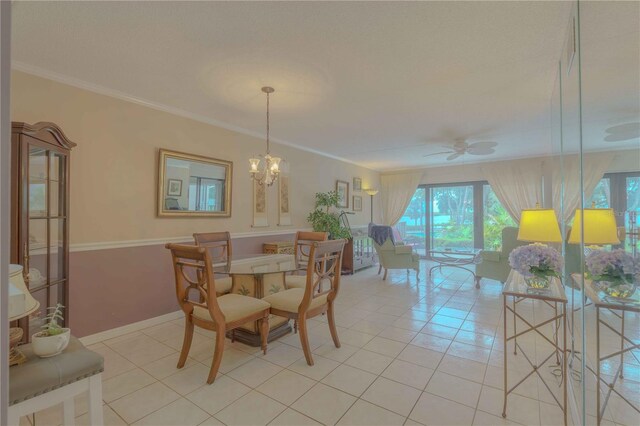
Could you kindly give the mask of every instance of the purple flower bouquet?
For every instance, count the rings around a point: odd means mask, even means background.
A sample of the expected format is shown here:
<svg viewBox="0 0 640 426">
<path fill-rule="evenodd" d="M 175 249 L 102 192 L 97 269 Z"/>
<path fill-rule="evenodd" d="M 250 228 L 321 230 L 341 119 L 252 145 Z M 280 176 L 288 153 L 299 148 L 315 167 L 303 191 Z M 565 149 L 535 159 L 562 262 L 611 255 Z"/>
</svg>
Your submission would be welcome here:
<svg viewBox="0 0 640 426">
<path fill-rule="evenodd" d="M 549 246 L 537 242 L 532 244 L 518 247 L 511 252 L 509 256 L 509 263 L 511 267 L 522 275 L 527 283 L 530 287 L 540 289 L 549 287 L 549 277 L 558 277 L 563 268 L 564 261 L 560 253 L 555 249 Z"/>
<path fill-rule="evenodd" d="M 601 289 L 608 295 L 617 298 L 625 299 L 631 297 L 634 293 L 640 280 L 640 260 L 636 259 L 622 249 L 617 249 L 612 251 L 595 250 L 588 254 L 586 258 L 586 265 L 589 277 L 596 282 Z"/>
</svg>

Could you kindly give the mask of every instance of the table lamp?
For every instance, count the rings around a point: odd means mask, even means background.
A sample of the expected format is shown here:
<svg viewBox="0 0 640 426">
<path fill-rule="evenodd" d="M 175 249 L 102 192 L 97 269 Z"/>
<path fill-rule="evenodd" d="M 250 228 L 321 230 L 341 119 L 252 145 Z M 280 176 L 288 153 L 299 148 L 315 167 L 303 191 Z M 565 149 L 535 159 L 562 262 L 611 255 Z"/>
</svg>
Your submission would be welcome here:
<svg viewBox="0 0 640 426">
<path fill-rule="evenodd" d="M 27 288 L 23 276 L 23 268 L 21 265 L 11 264 L 9 270 L 9 322 L 14 321 L 27 316 L 35 311 L 39 308 L 39 302 L 35 300 Z M 10 327 L 9 362 L 10 366 L 19 364 L 26 361 L 26 357 L 18 350 L 17 345 L 21 341 L 23 334 L 22 328 L 16 327 Z"/>
<path fill-rule="evenodd" d="M 570 233 L 568 242 L 571 244 L 578 244 L 582 243 L 581 229 L 584 228 L 584 244 L 597 246 L 602 245 L 615 244 L 619 244 L 618 233 L 615 216 L 613 209 L 607 209 L 590 208 L 586 209 L 577 209 L 575 215 L 572 229 Z"/>
<path fill-rule="evenodd" d="M 547 243 L 558 243 L 562 241 L 561 234 L 554 209 L 546 209 L 536 208 L 522 210 L 521 215 L 517 239 L 521 241 Z"/>
</svg>

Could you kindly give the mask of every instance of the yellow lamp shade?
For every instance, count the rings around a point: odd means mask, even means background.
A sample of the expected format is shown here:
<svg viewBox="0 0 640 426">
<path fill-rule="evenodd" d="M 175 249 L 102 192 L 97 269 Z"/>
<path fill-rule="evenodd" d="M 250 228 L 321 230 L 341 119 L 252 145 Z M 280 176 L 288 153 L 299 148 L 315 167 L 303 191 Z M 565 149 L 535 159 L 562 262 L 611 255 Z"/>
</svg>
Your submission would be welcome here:
<svg viewBox="0 0 640 426">
<path fill-rule="evenodd" d="M 11 264 L 9 272 L 9 321 L 13 321 L 26 316 L 37 310 L 39 306 L 39 302 L 35 300 L 27 288 L 23 278 L 23 267 L 20 265 Z"/>
<path fill-rule="evenodd" d="M 598 245 L 619 244 L 617 227 L 613 209 L 601 209 L 592 208 L 588 209 L 577 209 L 568 242 L 572 244 L 581 244 L 581 230 L 584 226 L 584 244 L 589 245 Z"/>
<path fill-rule="evenodd" d="M 369 195 L 372 196 L 374 196 L 379 192 L 378 189 L 372 188 L 368 189 L 363 190 Z"/>
<path fill-rule="evenodd" d="M 527 209 L 522 211 L 521 215 L 518 235 L 517 239 L 521 241 L 535 242 L 539 242 L 543 243 L 547 242 L 552 243 L 561 242 L 562 238 L 554 209 Z"/>
</svg>

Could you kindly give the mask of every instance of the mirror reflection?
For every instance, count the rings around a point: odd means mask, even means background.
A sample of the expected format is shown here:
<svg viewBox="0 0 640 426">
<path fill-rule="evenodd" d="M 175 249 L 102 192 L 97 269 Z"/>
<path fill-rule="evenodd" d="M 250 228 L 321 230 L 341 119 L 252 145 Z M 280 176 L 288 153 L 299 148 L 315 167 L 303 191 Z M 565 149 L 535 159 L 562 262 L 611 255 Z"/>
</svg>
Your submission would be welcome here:
<svg viewBox="0 0 640 426">
<path fill-rule="evenodd" d="M 232 162 L 212 158 L 169 151 L 161 150 L 160 154 L 158 196 L 158 215 L 163 216 L 230 216 L 231 208 L 231 182 Z"/>
</svg>

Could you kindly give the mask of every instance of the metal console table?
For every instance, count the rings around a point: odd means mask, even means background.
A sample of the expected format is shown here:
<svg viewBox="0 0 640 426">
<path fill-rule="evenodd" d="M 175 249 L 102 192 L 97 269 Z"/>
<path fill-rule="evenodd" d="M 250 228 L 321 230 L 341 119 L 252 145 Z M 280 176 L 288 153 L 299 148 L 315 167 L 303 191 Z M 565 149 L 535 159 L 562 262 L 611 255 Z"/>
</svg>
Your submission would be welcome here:
<svg viewBox="0 0 640 426">
<path fill-rule="evenodd" d="M 567 298 L 562 284 L 559 279 L 552 279 L 549 288 L 544 291 L 533 291 L 529 289 L 522 275 L 512 270 L 503 288 L 504 336 L 504 399 L 502 416 L 506 418 L 508 395 L 535 373 L 541 380 L 557 404 L 563 412 L 565 426 L 567 425 L 567 392 L 566 373 L 567 369 L 566 344 L 566 334 L 567 328 L 566 324 Z M 524 350 L 518 343 L 517 338 L 529 332 L 536 332 L 553 347 L 553 351 L 541 362 L 534 364 Z M 525 357 L 532 370 L 510 389 L 508 387 L 508 359 L 507 348 L 508 342 L 514 340 L 514 355 L 518 355 L 518 351 Z M 528 299 L 540 300 L 553 309 L 553 316 L 534 325 L 517 312 L 517 304 Z M 555 356 L 556 364 L 560 369 L 560 373 L 562 389 L 562 402 L 560 402 L 539 371 L 540 367 Z M 550 323 L 554 324 L 554 333 L 551 339 L 538 329 Z M 508 336 L 507 324 L 509 311 L 513 316 L 513 335 Z M 516 324 L 518 318 L 529 327 L 522 331 L 518 331 Z M 560 345 L 558 334 L 562 326 L 562 345 Z M 510 297 L 512 301 L 512 305 L 507 304 Z M 562 305 L 559 313 L 558 304 Z"/>
<path fill-rule="evenodd" d="M 613 392 L 617 395 L 638 413 L 640 413 L 640 407 L 631 401 L 615 388 L 619 379 L 624 379 L 624 354 L 640 348 L 640 341 L 633 341 L 625 335 L 625 316 L 626 312 L 640 313 L 640 290 L 636 292 L 631 298 L 623 300 L 609 297 L 598 289 L 590 279 L 584 279 L 584 290 L 586 295 L 594 304 L 596 311 L 596 373 L 589 367 L 586 367 L 596 375 L 597 388 L 596 392 L 597 424 L 600 425 L 610 397 Z M 606 354 L 602 354 L 601 347 L 601 326 L 605 327 L 616 335 L 620 337 L 620 345 L 619 350 Z M 620 356 L 620 364 L 611 383 L 607 382 L 601 374 L 601 363 L 609 359 Z M 608 311 L 621 320 L 619 330 L 613 325 L 606 321 L 600 313 L 603 309 Z M 605 391 L 601 393 L 601 387 L 605 387 Z M 601 399 L 604 393 L 604 401 Z"/>
</svg>

